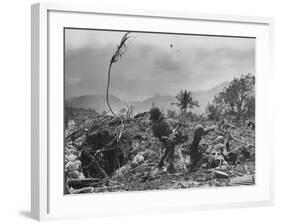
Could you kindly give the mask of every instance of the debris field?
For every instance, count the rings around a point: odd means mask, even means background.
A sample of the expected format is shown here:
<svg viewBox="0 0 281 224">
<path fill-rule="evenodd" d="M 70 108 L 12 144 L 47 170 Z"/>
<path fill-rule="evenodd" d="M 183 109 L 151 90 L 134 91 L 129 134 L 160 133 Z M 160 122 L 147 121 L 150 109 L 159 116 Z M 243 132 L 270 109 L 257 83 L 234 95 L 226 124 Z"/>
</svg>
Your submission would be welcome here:
<svg viewBox="0 0 281 224">
<path fill-rule="evenodd" d="M 205 119 L 183 123 L 176 120 L 167 118 L 167 120 L 173 128 L 181 131 L 185 137 L 183 141 L 177 143 L 175 147 L 174 158 L 172 162 L 175 169 L 171 172 L 167 168 L 169 164 L 165 160 L 163 168 L 158 166 L 159 161 L 165 150 L 163 143 L 157 138 L 153 136 L 150 119 L 148 113 L 142 113 L 130 118 L 114 116 L 77 110 L 71 116 L 66 114 L 65 127 L 65 140 L 64 159 L 65 167 L 64 171 L 65 183 L 64 194 L 70 194 L 108 192 L 133 191 L 207 187 L 219 187 L 249 185 L 255 185 L 255 130 L 247 125 L 230 123 L 225 120 L 216 122 Z M 197 150 L 207 156 L 208 160 L 195 169 L 190 169 L 189 143 L 194 127 L 199 124 L 205 127 L 215 126 L 214 130 L 202 137 Z M 229 140 L 227 150 L 224 154 L 224 143 L 228 135 Z"/>
</svg>

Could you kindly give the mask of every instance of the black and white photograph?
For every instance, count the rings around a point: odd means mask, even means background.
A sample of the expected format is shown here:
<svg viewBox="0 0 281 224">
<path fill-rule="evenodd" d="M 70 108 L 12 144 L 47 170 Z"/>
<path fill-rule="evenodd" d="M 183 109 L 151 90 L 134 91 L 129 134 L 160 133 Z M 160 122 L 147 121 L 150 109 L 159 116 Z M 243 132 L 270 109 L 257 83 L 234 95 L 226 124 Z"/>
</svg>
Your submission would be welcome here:
<svg viewBox="0 0 281 224">
<path fill-rule="evenodd" d="M 72 28 L 64 28 L 64 171 L 64 194 L 125 192 L 152 190 L 168 190 L 196 188 L 210 188 L 255 185 L 255 69 L 256 41 L 255 37 L 225 36 L 216 36 L 190 33 L 170 33 Z"/>
</svg>

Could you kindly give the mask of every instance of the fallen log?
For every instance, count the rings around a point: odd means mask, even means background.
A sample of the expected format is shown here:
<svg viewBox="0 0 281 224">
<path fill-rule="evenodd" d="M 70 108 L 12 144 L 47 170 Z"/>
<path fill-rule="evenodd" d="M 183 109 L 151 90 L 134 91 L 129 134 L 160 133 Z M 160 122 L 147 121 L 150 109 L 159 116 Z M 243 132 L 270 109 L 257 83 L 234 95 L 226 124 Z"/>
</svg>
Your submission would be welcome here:
<svg viewBox="0 0 281 224">
<path fill-rule="evenodd" d="M 92 186 L 92 187 L 97 186 L 98 186 L 102 183 L 101 180 L 102 179 L 96 178 L 88 178 L 84 179 L 69 179 L 67 182 L 69 188 L 78 189 L 79 189 Z"/>
<path fill-rule="evenodd" d="M 217 170 L 215 170 L 214 173 L 216 178 L 219 179 L 228 179 L 229 177 L 229 175 L 225 172 Z"/>
<path fill-rule="evenodd" d="M 77 189 L 73 189 L 69 192 L 72 194 L 76 194 L 87 193 L 93 193 L 94 192 L 94 188 L 92 187 L 84 187 L 86 188 Z"/>
</svg>

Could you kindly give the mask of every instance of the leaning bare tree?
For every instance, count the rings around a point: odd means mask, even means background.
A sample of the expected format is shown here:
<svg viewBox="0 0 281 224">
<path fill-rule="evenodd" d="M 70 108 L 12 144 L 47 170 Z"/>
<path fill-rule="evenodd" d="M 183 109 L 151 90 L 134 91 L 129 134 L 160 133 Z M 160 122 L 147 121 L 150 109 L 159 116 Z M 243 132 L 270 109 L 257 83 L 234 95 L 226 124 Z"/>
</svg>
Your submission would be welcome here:
<svg viewBox="0 0 281 224">
<path fill-rule="evenodd" d="M 120 58 L 121 60 L 121 58 L 125 52 L 126 48 L 126 41 L 130 38 L 129 35 L 130 32 L 126 32 L 128 33 L 125 33 L 121 40 L 120 44 L 117 47 L 117 48 L 110 61 L 108 71 L 108 78 L 106 92 L 106 98 L 107 104 L 111 113 L 115 116 L 117 116 L 116 115 L 111 107 L 109 100 L 109 95 L 110 81 L 112 65 L 115 63 L 117 63 Z"/>
<path fill-rule="evenodd" d="M 117 48 L 110 61 L 108 71 L 108 78 L 106 92 L 106 100 L 108 107 L 110 111 L 114 116 L 119 118 L 121 122 L 121 126 L 120 131 L 118 136 L 117 141 L 119 141 L 122 135 L 122 132 L 124 127 L 124 123 L 122 117 L 116 115 L 111 106 L 109 100 L 109 95 L 110 81 L 112 65 L 115 63 L 117 63 L 120 58 L 121 60 L 121 58 L 125 52 L 126 48 L 126 42 L 129 38 L 129 36 L 130 32 L 126 32 L 128 33 L 125 33 L 121 40 L 119 46 L 118 44 Z"/>
</svg>

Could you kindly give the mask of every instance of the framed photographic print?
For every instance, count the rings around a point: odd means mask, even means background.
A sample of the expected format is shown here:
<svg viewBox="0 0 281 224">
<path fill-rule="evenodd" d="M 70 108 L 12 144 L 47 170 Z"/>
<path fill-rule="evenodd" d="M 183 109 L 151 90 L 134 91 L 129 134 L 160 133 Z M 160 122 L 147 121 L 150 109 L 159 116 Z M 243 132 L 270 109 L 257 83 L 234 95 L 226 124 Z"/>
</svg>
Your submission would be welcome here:
<svg viewBox="0 0 281 224">
<path fill-rule="evenodd" d="M 269 205 L 273 203 L 273 155 L 270 131 L 270 109 L 267 105 L 272 74 L 271 67 L 272 32 L 273 20 L 269 18 L 204 14 L 195 13 L 113 9 L 101 9 L 79 6 L 42 3 L 32 5 L 32 204 L 32 217 L 39 220 L 84 217 L 92 217 L 141 213 L 172 212 L 199 209 Z"/>
</svg>

